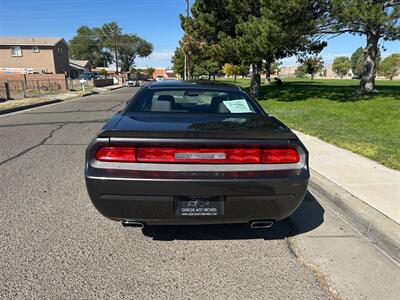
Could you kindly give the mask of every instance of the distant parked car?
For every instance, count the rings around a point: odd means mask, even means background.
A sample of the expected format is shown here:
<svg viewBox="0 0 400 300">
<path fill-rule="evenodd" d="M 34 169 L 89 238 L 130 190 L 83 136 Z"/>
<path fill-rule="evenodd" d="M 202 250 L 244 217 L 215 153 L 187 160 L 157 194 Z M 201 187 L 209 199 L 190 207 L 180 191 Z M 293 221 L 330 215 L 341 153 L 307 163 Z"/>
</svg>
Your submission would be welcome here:
<svg viewBox="0 0 400 300">
<path fill-rule="evenodd" d="M 125 85 L 128 87 L 136 87 L 140 85 L 139 81 L 138 80 L 130 79 L 127 81 L 126 81 Z"/>
<path fill-rule="evenodd" d="M 161 82 L 159 81 L 164 81 L 164 77 L 162 76 L 157 76 L 156 81 Z"/>
<path fill-rule="evenodd" d="M 87 80 L 96 79 L 100 78 L 101 77 L 99 73 L 93 72 L 85 72 L 81 75 L 81 79 Z"/>
</svg>

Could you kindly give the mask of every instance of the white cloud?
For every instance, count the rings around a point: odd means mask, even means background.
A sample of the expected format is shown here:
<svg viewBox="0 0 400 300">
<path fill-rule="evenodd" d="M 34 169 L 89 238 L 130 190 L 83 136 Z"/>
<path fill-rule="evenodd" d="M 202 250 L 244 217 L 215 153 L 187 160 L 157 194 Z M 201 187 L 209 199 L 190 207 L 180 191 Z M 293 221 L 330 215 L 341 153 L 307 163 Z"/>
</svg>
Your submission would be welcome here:
<svg viewBox="0 0 400 300">
<path fill-rule="evenodd" d="M 145 58 L 137 58 L 135 62 L 136 66 L 140 68 L 146 68 L 151 66 L 154 67 L 170 67 L 171 65 L 171 59 L 174 54 L 174 51 L 168 50 L 157 50 L 159 51 L 154 51 L 149 57 Z"/>
<path fill-rule="evenodd" d="M 152 60 L 164 60 L 168 59 L 170 60 L 174 54 L 174 51 L 166 50 L 162 50 L 160 51 L 153 51 L 151 55 L 145 58 L 141 58 L 143 59 Z"/>
</svg>

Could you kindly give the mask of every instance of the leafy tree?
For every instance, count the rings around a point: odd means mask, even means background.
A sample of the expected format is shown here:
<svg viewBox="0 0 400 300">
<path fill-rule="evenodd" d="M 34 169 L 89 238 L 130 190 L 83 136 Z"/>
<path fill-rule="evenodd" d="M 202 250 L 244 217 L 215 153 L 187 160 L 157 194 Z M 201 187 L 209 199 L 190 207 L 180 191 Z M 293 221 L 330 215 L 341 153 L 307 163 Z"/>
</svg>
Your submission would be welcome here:
<svg viewBox="0 0 400 300">
<path fill-rule="evenodd" d="M 82 26 L 78 28 L 76 36 L 70 41 L 72 58 L 81 59 L 88 59 L 93 66 L 107 66 L 114 61 L 116 64 L 116 69 L 119 70 L 118 66 L 121 65 L 122 71 L 128 71 L 133 64 L 136 57 L 146 57 L 152 52 L 153 46 L 148 42 L 134 34 L 123 34 L 122 28 L 115 22 L 103 24 L 101 27 L 95 28 L 90 28 L 86 26 Z"/>
<path fill-rule="evenodd" d="M 244 73 L 243 67 L 242 65 L 238 65 L 228 64 L 228 63 L 224 65 L 222 69 L 224 74 L 225 74 L 228 76 L 233 76 L 234 78 L 234 82 L 236 82 L 237 76 L 243 73 Z"/>
<path fill-rule="evenodd" d="M 246 65 L 242 64 L 238 66 L 238 75 L 241 75 L 242 77 L 243 78 L 248 75 L 249 71 L 249 67 Z"/>
<path fill-rule="evenodd" d="M 274 61 L 271 65 L 271 72 L 278 74 L 280 72 L 280 68 L 279 67 L 280 63 L 275 61 L 275 63 Z"/>
<path fill-rule="evenodd" d="M 71 58 L 75 59 L 84 60 L 88 60 L 92 66 L 102 66 L 107 67 L 112 61 L 112 57 L 110 53 L 102 47 L 102 41 L 97 34 L 96 30 L 88 27 L 89 26 L 82 26 L 77 29 L 76 35 L 69 41 Z"/>
<path fill-rule="evenodd" d="M 100 76 L 101 75 L 107 76 L 108 75 L 108 71 L 104 69 L 101 69 L 99 72 Z"/>
<path fill-rule="evenodd" d="M 301 65 L 296 68 L 295 73 L 294 73 L 297 78 L 303 78 L 305 77 L 307 72 L 306 73 L 306 69 L 304 65 Z"/>
<path fill-rule="evenodd" d="M 259 12 L 259 0 L 255 1 L 235 0 L 196 0 L 191 9 L 192 17 L 188 18 L 181 16 L 181 21 L 182 27 L 187 35 L 188 35 L 200 45 L 199 50 L 200 53 L 190 55 L 191 65 L 197 62 L 201 64 L 204 60 L 208 60 L 209 69 L 215 72 L 213 76 L 218 73 L 223 64 L 227 62 L 234 64 L 241 64 L 245 62 L 242 57 L 228 40 L 224 45 L 221 41 L 227 37 L 236 37 L 236 25 L 240 22 L 247 20 L 252 15 Z M 193 56 L 203 57 L 203 59 L 193 59 Z"/>
<path fill-rule="evenodd" d="M 314 55 L 316 56 L 308 56 L 301 58 L 299 58 L 299 62 L 301 63 L 300 70 L 304 71 L 304 73 L 311 75 L 311 79 L 313 80 L 315 75 L 316 74 L 321 71 L 322 71 L 324 65 L 323 61 L 321 57 Z"/>
<path fill-rule="evenodd" d="M 321 33 L 339 34 L 348 32 L 354 34 L 362 35 L 366 36 L 367 43 L 364 49 L 364 56 L 363 67 L 360 84 L 360 94 L 375 92 L 375 80 L 377 69 L 377 58 L 379 54 L 378 45 L 380 39 L 391 40 L 399 39 L 400 33 L 400 28 L 399 24 L 400 16 L 400 8 L 399 1 L 395 0 L 330 0 L 328 13 L 322 17 L 327 21 L 322 27 Z"/>
<path fill-rule="evenodd" d="M 148 42 L 134 34 L 123 34 L 119 39 L 117 48 L 119 53 L 119 59 L 121 66 L 121 71 L 129 71 L 130 67 L 134 64 L 136 57 L 146 57 L 150 55 L 153 49 L 152 44 Z"/>
<path fill-rule="evenodd" d="M 361 78 L 363 69 L 364 57 L 364 50 L 362 47 L 358 47 L 352 55 L 351 58 L 351 69 L 353 74 L 359 78 Z"/>
<path fill-rule="evenodd" d="M 396 53 L 389 56 L 382 60 L 380 64 L 379 71 L 380 75 L 385 76 L 383 77 L 388 78 L 391 80 L 395 77 L 399 75 L 400 75 L 400 53 Z"/>
<path fill-rule="evenodd" d="M 180 75 L 181 78 L 184 78 L 184 55 L 183 50 L 179 47 L 177 48 L 176 49 L 174 55 L 171 60 L 173 67 L 173 69 L 175 73 Z"/>
<path fill-rule="evenodd" d="M 155 68 L 151 67 L 148 67 L 146 70 L 146 72 L 148 76 L 148 77 L 152 78 L 153 75 L 155 71 Z"/>
<path fill-rule="evenodd" d="M 260 78 L 263 67 L 263 61 L 266 61 L 266 68 L 268 74 L 273 61 L 303 51 L 319 53 L 324 44 L 311 38 L 316 32 L 316 25 L 321 13 L 321 6 L 317 0 L 296 0 L 284 1 L 262 0 L 251 1 L 241 0 L 197 0 L 192 7 L 192 18 L 181 18 L 185 32 L 201 42 L 206 44 L 215 49 L 213 59 L 221 63 L 251 65 L 251 94 L 259 96 Z"/>
<path fill-rule="evenodd" d="M 335 58 L 333 64 L 332 63 L 332 68 L 335 73 L 342 78 L 347 75 L 350 69 L 351 65 L 350 60 L 348 57 L 344 56 L 340 56 Z"/>
<path fill-rule="evenodd" d="M 233 64 L 226 63 L 226 65 L 225 63 L 222 69 L 223 73 L 228 76 L 233 76 Z"/>
<path fill-rule="evenodd" d="M 107 48 L 109 52 L 113 54 L 114 58 L 114 61 L 116 65 L 116 69 L 118 72 L 119 68 L 118 47 L 118 43 L 122 35 L 122 29 L 116 22 L 112 22 L 110 23 L 106 23 L 101 26 L 102 27 L 96 28 L 94 29 L 96 33 L 101 41 L 103 47 Z"/>
<path fill-rule="evenodd" d="M 210 81 L 212 76 L 214 81 L 215 80 L 215 76 L 220 73 L 221 69 L 219 63 L 211 59 L 209 60 L 200 60 L 193 64 L 193 70 L 192 75 L 193 73 L 194 77 L 198 78 L 202 76 L 207 76 Z"/>
</svg>

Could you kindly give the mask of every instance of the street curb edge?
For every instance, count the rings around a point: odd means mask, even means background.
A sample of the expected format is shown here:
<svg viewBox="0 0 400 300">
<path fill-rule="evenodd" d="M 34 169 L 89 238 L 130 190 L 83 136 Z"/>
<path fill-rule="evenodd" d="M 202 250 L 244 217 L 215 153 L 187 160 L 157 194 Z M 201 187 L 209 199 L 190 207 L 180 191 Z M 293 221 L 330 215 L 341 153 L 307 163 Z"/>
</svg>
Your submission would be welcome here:
<svg viewBox="0 0 400 300">
<path fill-rule="evenodd" d="M 400 225 L 391 219 L 353 195 L 349 192 L 315 171 L 311 169 L 311 178 L 309 184 L 309 189 L 311 193 L 320 195 L 336 208 L 342 216 L 360 231 L 364 235 L 372 241 L 386 253 L 400 264 Z"/>
<path fill-rule="evenodd" d="M 4 115 L 7 114 L 24 110 L 37 107 L 48 105 L 61 102 L 64 100 L 58 99 L 54 99 L 56 100 L 52 100 L 43 102 L 35 103 L 17 107 L 15 107 L 7 109 L 0 110 L 0 115 Z"/>
</svg>

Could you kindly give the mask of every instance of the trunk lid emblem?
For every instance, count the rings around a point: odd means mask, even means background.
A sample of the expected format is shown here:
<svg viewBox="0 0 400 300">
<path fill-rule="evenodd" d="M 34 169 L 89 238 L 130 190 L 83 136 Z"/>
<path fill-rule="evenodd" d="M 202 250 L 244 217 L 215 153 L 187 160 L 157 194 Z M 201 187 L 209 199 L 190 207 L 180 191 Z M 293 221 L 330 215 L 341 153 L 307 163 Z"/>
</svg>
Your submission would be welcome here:
<svg viewBox="0 0 400 300">
<path fill-rule="evenodd" d="M 193 160 L 202 159 L 217 159 L 215 160 L 222 159 L 226 159 L 226 154 L 224 153 L 185 153 L 181 152 L 183 153 L 175 153 L 174 157 L 176 158 L 174 159 L 195 159 Z"/>
</svg>

